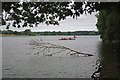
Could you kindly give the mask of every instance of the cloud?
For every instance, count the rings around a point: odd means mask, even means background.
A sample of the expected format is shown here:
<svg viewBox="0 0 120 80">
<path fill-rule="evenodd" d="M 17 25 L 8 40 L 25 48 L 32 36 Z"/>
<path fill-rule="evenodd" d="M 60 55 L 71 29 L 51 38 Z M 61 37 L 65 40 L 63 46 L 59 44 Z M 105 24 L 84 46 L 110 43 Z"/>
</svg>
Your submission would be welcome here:
<svg viewBox="0 0 120 80">
<path fill-rule="evenodd" d="M 90 14 L 86 15 L 87 14 L 82 15 L 76 19 L 74 19 L 70 17 L 69 17 L 65 20 L 60 21 L 60 25 L 59 26 L 55 26 L 51 25 L 47 26 L 46 24 L 40 24 L 39 27 L 31 29 L 34 31 L 76 31 L 80 30 L 81 31 L 85 30 L 92 31 L 94 30 L 97 31 L 97 29 L 95 25 L 96 25 L 97 20 L 95 16 L 95 13 L 91 14 L 93 15 L 88 15 Z"/>
<path fill-rule="evenodd" d="M 93 30 L 97 31 L 97 29 L 95 25 L 96 25 L 97 19 L 95 16 L 95 13 L 91 14 L 93 15 L 86 14 L 88 15 L 84 14 L 82 15 L 76 19 L 70 18 L 72 17 L 67 17 L 67 19 L 65 20 L 60 21 L 60 25 L 59 26 L 55 26 L 51 25 L 47 26 L 45 23 L 41 23 L 37 26 L 39 27 L 35 27 L 31 28 L 29 27 L 23 28 L 21 28 L 17 29 L 19 28 L 10 27 L 11 31 L 12 30 L 22 31 L 26 29 L 31 29 L 33 31 L 93 31 Z M 1 29 L 5 29 L 5 27 L 0 27 L 0 29 L 3 28 Z"/>
</svg>

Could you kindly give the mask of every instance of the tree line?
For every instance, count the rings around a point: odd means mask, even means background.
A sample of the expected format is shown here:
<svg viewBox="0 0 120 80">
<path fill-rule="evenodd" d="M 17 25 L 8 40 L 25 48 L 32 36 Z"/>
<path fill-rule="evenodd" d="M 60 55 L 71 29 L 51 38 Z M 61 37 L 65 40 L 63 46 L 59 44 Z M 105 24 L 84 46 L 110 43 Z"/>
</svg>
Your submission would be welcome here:
<svg viewBox="0 0 120 80">
<path fill-rule="evenodd" d="M 73 31 L 64 32 L 58 31 L 59 32 L 55 31 L 51 31 L 53 32 L 48 31 L 40 32 L 33 32 L 29 29 L 24 30 L 26 31 L 21 31 L 21 32 L 9 30 L 5 31 L 7 30 L 1 31 L 0 29 L 0 33 L 3 34 L 8 34 L 21 35 L 27 35 L 31 36 L 44 35 L 99 35 L 99 32 L 97 31 L 75 31 L 71 32 Z"/>
<path fill-rule="evenodd" d="M 82 2 L 74 2 L 74 3 L 70 5 L 71 2 L 29 2 L 25 1 L 27 2 L 21 2 L 23 3 L 17 2 L 2 2 L 2 12 L 6 13 L 4 17 L 2 17 L 2 25 L 6 25 L 7 30 L 8 28 L 9 30 L 10 24 L 7 25 L 6 24 L 8 20 L 9 21 L 13 21 L 12 27 L 13 26 L 18 28 L 25 27 L 32 27 L 36 26 L 36 28 L 39 23 L 45 23 L 48 25 L 50 24 L 55 25 L 59 25 L 59 21 L 64 20 L 69 16 L 74 18 L 72 19 L 74 19 L 78 17 L 82 14 L 84 13 L 86 14 L 90 14 L 94 12 L 98 12 L 99 10 L 99 14 L 97 15 L 98 21 L 96 25 L 101 36 L 101 39 L 105 42 L 120 42 L 120 27 L 119 29 L 120 21 L 120 1 L 118 2 L 86 2 L 88 1 Z M 20 23 L 23 23 L 23 25 L 20 25 Z"/>
</svg>

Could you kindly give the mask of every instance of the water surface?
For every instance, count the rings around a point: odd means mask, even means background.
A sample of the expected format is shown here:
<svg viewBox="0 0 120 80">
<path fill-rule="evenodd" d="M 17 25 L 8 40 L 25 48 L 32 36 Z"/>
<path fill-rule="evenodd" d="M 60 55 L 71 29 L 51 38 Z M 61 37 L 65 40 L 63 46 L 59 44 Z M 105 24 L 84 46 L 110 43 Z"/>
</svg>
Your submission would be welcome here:
<svg viewBox="0 0 120 80">
<path fill-rule="evenodd" d="M 74 40 L 68 41 L 70 40 L 62 40 L 64 41 L 58 40 L 58 39 L 66 36 L 10 36 L 8 37 L 2 37 L 2 74 L 3 78 L 7 77 L 8 78 L 90 78 L 93 72 L 94 72 L 97 70 L 97 66 L 101 63 L 100 58 L 101 60 L 102 53 L 100 53 L 104 50 L 100 50 L 103 48 L 99 36 L 79 36 Z M 39 49 L 35 50 L 31 49 L 29 43 L 31 40 L 35 40 L 39 39 L 40 41 L 41 37 L 43 41 L 49 42 L 54 44 L 59 45 L 65 46 L 78 51 L 81 52 L 89 53 L 95 55 L 93 56 L 86 57 L 80 56 L 81 57 L 75 56 L 70 56 L 68 55 L 64 56 L 61 54 L 55 54 L 58 56 L 51 56 L 53 57 L 47 56 L 43 56 L 42 53 L 35 55 L 35 53 L 37 53 Z"/>
</svg>

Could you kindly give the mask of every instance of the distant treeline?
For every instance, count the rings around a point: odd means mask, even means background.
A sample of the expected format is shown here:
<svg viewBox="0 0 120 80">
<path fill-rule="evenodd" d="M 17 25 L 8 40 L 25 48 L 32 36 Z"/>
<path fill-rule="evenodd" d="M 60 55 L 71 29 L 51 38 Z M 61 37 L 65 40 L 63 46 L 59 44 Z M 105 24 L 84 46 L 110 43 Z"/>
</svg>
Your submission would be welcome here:
<svg viewBox="0 0 120 80">
<path fill-rule="evenodd" d="M 99 35 L 99 32 L 97 31 L 79 31 L 69 32 L 71 31 L 65 32 L 60 32 L 62 31 L 56 32 L 55 31 L 51 32 L 47 31 L 43 32 L 31 32 L 31 30 L 29 29 L 25 29 L 27 30 L 19 32 L 10 30 L 4 31 L 6 30 L 2 31 L 0 29 L 0 33 L 3 34 L 9 34 L 22 35 L 27 35 L 31 36 L 42 35 Z"/>
</svg>

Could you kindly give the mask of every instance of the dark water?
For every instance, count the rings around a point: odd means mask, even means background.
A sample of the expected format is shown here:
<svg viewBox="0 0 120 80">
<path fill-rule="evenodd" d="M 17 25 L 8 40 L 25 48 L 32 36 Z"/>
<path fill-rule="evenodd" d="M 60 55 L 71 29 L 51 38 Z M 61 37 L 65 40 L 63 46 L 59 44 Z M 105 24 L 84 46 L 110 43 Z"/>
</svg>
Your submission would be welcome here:
<svg viewBox="0 0 120 80">
<path fill-rule="evenodd" d="M 100 65 L 102 66 L 102 68 L 100 72 L 101 77 L 114 78 L 118 78 L 119 74 L 119 65 L 118 60 L 119 55 L 118 55 L 120 50 L 118 44 L 116 45 L 104 43 L 103 44 L 99 37 L 100 36 L 77 36 L 79 37 L 75 40 L 67 41 L 63 41 L 57 40 L 60 38 L 65 36 L 13 36 L 9 37 L 2 37 L 2 75 L 5 79 L 5 77 L 10 78 L 54 78 L 91 78 L 91 75 L 96 71 L 97 71 Z M 41 37 L 44 41 L 49 42 L 58 45 L 62 45 L 78 51 L 81 52 L 90 53 L 88 54 L 93 54 L 93 56 L 87 57 L 79 56 L 81 57 L 73 56 L 65 56 L 64 53 L 58 54 L 52 57 L 46 57 L 42 55 L 42 53 L 38 55 L 35 55 L 35 54 L 39 49 L 34 50 L 30 48 L 31 47 L 27 44 L 32 40 L 34 40 L 41 39 Z"/>
<path fill-rule="evenodd" d="M 99 50 L 98 51 L 100 55 L 100 65 L 102 66 L 101 71 L 101 77 L 104 78 L 120 78 L 120 72 L 119 74 L 120 70 L 120 65 L 119 61 L 120 61 L 119 59 L 120 55 L 119 57 L 120 51 L 120 49 L 119 44 L 113 44 L 100 42 L 99 45 Z"/>
</svg>

